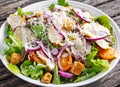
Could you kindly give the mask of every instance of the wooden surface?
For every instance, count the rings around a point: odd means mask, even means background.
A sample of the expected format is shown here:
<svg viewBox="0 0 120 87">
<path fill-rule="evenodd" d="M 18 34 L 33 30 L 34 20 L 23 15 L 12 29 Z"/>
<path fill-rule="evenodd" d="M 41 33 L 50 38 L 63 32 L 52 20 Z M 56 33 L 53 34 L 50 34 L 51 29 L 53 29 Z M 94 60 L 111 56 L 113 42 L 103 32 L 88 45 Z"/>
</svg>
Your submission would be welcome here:
<svg viewBox="0 0 120 87">
<path fill-rule="evenodd" d="M 86 3 L 95 7 L 101 10 L 110 16 L 118 25 L 120 28 L 120 0 L 75 0 L 81 2 Z M 41 1 L 44 1 L 42 0 L 0 0 L 0 27 L 4 21 L 5 21 L 9 14 L 15 12 L 18 6 L 23 7 L 30 4 Z M 0 87 L 40 87 L 35 85 L 34 85 L 22 80 L 19 78 L 13 75 L 12 73 L 8 71 L 2 63 L 0 60 Z M 84 86 L 82 87 L 117 87 L 115 86 L 120 87 L 120 61 L 115 68 L 108 74 L 104 77 L 97 81 L 91 84 Z"/>
</svg>

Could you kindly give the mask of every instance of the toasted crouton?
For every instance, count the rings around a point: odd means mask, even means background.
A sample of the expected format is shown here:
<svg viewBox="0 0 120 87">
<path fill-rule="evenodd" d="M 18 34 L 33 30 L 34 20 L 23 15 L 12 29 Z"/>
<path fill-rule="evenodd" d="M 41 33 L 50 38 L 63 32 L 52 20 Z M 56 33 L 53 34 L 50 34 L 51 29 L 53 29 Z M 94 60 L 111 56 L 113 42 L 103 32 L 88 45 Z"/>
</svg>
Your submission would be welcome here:
<svg viewBox="0 0 120 87">
<path fill-rule="evenodd" d="M 76 75 L 80 75 L 84 68 L 85 67 L 84 64 L 81 63 L 77 61 L 75 61 L 74 64 L 73 64 L 71 69 L 70 70 L 71 73 Z"/>
<path fill-rule="evenodd" d="M 10 63 L 15 64 L 19 64 L 22 60 L 22 58 L 20 54 L 18 53 L 12 53 L 10 60 Z"/>
<path fill-rule="evenodd" d="M 51 82 L 52 78 L 52 74 L 48 72 L 46 73 L 45 73 L 41 79 L 41 82 L 49 84 Z"/>
</svg>

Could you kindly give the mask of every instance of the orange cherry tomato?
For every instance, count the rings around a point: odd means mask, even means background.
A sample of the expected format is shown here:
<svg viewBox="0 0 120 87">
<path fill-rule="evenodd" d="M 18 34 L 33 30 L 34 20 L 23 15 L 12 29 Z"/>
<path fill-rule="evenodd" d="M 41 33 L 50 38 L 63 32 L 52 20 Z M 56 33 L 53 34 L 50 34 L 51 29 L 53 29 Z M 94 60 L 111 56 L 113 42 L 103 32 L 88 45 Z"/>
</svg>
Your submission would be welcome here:
<svg viewBox="0 0 120 87">
<path fill-rule="evenodd" d="M 115 58 L 116 56 L 116 49 L 115 49 L 111 47 L 107 48 L 109 49 L 100 49 L 99 53 L 98 53 L 100 57 L 107 60 L 111 60 Z"/>
<path fill-rule="evenodd" d="M 66 52 L 63 52 L 60 58 L 60 64 L 63 70 L 63 71 L 67 71 L 71 68 L 72 64 L 72 58 L 70 54 Z"/>
</svg>

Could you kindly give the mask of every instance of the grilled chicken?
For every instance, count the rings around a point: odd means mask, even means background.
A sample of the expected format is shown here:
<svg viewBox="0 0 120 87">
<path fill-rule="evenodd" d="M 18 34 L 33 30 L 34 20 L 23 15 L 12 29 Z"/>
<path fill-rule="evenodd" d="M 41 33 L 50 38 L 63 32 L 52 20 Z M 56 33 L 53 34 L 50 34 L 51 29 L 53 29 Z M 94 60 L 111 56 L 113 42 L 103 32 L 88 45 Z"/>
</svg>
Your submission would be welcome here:
<svg viewBox="0 0 120 87">
<path fill-rule="evenodd" d="M 29 28 L 23 27 L 17 27 L 14 32 L 21 41 L 22 41 L 23 45 L 25 45 L 25 43 L 31 40 L 36 40 L 37 38 Z"/>
<path fill-rule="evenodd" d="M 107 35 L 110 35 L 110 30 L 103 26 L 97 23 L 84 23 L 86 24 L 82 25 L 81 35 L 82 33 L 83 35 L 88 37 L 90 38 L 94 38 L 101 37 L 97 34 L 102 31 L 107 33 Z M 107 43 L 104 39 L 99 40 L 95 41 L 97 44 L 99 46 L 104 49 L 110 48 L 109 47 L 108 41 Z"/>
<path fill-rule="evenodd" d="M 10 24 L 13 30 L 17 27 L 20 26 L 25 26 L 25 22 L 23 21 L 22 17 L 18 15 L 13 14 L 11 15 L 7 18 L 8 25 L 9 24 Z"/>
</svg>

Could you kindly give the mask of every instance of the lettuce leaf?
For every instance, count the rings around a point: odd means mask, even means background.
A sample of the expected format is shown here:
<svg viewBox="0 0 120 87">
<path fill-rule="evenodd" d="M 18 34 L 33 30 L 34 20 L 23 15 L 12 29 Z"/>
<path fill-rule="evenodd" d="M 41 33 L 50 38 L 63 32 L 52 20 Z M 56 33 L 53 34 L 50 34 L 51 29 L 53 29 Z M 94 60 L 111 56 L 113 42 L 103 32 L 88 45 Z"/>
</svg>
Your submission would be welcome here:
<svg viewBox="0 0 120 87">
<path fill-rule="evenodd" d="M 107 16 L 98 16 L 100 17 L 96 17 L 95 20 L 96 21 L 97 21 L 102 25 L 106 27 L 112 32 L 112 30 L 113 30 L 111 26 L 110 21 Z"/>
<path fill-rule="evenodd" d="M 21 65 L 20 67 L 21 71 L 21 72 L 23 75 L 31 77 L 33 79 L 37 79 L 41 78 L 42 74 L 43 76 L 44 70 L 46 67 L 45 66 L 41 64 L 33 66 L 35 65 L 29 60 L 25 60 Z"/>
<path fill-rule="evenodd" d="M 7 36 L 4 41 L 9 47 L 9 48 L 4 51 L 4 53 L 6 56 L 10 56 L 13 52 L 18 52 L 18 53 L 22 51 L 23 45 L 22 47 L 22 43 L 17 36 L 13 33 L 10 25 L 7 25 L 6 30 Z"/>
<path fill-rule="evenodd" d="M 12 32 L 10 34 L 9 32 L 9 37 L 12 41 L 12 44 L 10 45 L 18 47 L 21 51 L 23 46 L 22 47 L 22 43 L 16 35 Z"/>
<path fill-rule="evenodd" d="M 86 65 L 90 67 L 88 68 L 84 68 L 86 69 L 82 72 L 87 73 L 91 73 L 92 71 L 96 71 L 94 72 L 98 73 L 104 70 L 108 70 L 109 68 L 109 61 L 107 60 L 105 60 L 98 58 L 97 53 L 98 53 L 98 49 L 93 46 L 91 50 L 91 53 L 85 57 L 87 58 L 86 61 Z"/>
<path fill-rule="evenodd" d="M 8 67 L 12 73 L 13 72 L 15 74 L 19 74 L 20 72 L 20 71 L 17 65 L 14 65 L 10 63 L 9 62 Z"/>
<path fill-rule="evenodd" d="M 13 52 L 17 52 L 17 53 L 21 52 L 23 47 L 22 44 L 22 43 L 13 32 L 9 32 L 9 36 L 5 39 L 5 43 L 9 46 L 9 49 L 5 50 L 4 54 L 8 56 L 10 56 Z"/>
<path fill-rule="evenodd" d="M 56 65 L 55 64 L 54 71 L 52 83 L 55 84 L 60 84 L 60 76 L 58 74 L 58 66 Z"/>
<path fill-rule="evenodd" d="M 32 11 L 24 12 L 21 7 L 18 7 L 17 12 L 19 13 L 17 14 L 21 16 L 26 15 L 24 16 L 29 15 L 33 15 L 34 13 Z"/>
</svg>

